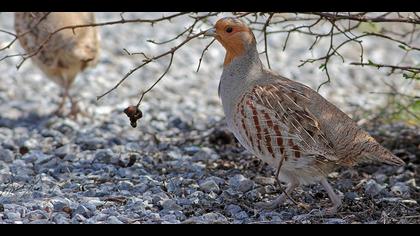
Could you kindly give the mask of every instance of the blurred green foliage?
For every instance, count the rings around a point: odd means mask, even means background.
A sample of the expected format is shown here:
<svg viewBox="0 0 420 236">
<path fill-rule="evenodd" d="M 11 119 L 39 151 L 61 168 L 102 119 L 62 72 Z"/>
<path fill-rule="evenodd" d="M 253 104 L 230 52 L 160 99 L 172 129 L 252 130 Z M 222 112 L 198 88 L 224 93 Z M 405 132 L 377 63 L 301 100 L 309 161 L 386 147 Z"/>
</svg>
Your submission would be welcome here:
<svg viewBox="0 0 420 236">
<path fill-rule="evenodd" d="M 365 33 L 380 33 L 382 29 L 382 27 L 380 23 L 368 22 L 361 22 L 357 29 L 358 30 Z"/>
<path fill-rule="evenodd" d="M 420 128 L 420 99 L 413 98 L 411 99 L 391 99 L 394 101 L 389 103 L 387 107 L 383 109 L 383 117 L 385 121 L 390 123 L 393 122 L 402 122 L 410 125 L 419 126 Z"/>
</svg>

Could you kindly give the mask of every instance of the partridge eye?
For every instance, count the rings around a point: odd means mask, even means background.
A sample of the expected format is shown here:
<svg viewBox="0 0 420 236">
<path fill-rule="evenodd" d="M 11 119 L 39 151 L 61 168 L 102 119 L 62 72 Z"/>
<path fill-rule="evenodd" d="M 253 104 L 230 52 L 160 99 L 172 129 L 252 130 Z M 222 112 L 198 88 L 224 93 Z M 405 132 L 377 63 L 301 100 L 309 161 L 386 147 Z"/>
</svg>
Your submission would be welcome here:
<svg viewBox="0 0 420 236">
<path fill-rule="evenodd" d="M 229 33 L 230 33 L 234 30 L 233 29 L 232 27 L 228 27 L 227 29 L 226 27 L 226 32 Z"/>
</svg>

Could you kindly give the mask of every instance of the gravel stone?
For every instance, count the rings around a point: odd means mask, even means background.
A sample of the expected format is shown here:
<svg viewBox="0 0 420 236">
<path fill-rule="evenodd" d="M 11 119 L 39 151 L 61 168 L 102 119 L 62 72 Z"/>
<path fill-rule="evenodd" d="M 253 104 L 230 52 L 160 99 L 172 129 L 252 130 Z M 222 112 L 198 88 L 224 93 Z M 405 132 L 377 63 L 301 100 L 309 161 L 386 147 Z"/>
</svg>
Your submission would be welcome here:
<svg viewBox="0 0 420 236">
<path fill-rule="evenodd" d="M 345 199 L 347 199 L 351 201 L 354 201 L 359 197 L 357 193 L 355 192 L 346 192 L 344 195 Z"/>
<path fill-rule="evenodd" d="M 325 224 L 344 224 L 348 223 L 344 220 L 339 218 L 330 218 L 332 219 L 327 219 L 325 220 Z"/>
<path fill-rule="evenodd" d="M 385 188 L 385 186 L 383 186 L 377 183 L 376 182 L 376 181 L 372 179 L 368 181 L 365 186 L 365 193 L 367 196 L 374 197 L 380 194 Z"/>
<path fill-rule="evenodd" d="M 65 215 L 61 213 L 57 214 L 52 217 L 53 222 L 55 222 L 57 224 L 68 224 L 70 223 L 69 218 Z"/>
<path fill-rule="evenodd" d="M 80 205 L 74 210 L 74 214 L 79 214 L 85 217 L 85 218 L 89 218 L 93 216 L 93 214 L 90 209 L 89 209 L 86 207 L 82 205 Z"/>
<path fill-rule="evenodd" d="M 4 215 L 5 218 L 12 221 L 16 221 L 21 219 L 21 215 L 19 213 L 15 212 L 5 212 Z"/>
<path fill-rule="evenodd" d="M 98 162 L 110 163 L 114 155 L 112 151 L 107 149 L 102 149 L 104 150 L 97 150 L 95 156 L 95 160 L 100 161 Z"/>
<path fill-rule="evenodd" d="M 72 152 L 72 145 L 68 144 L 67 144 L 65 145 L 64 145 L 54 150 L 54 153 L 57 157 L 62 158 L 67 157 L 65 156 Z"/>
<path fill-rule="evenodd" d="M 29 212 L 27 218 L 28 216 L 28 219 L 32 221 L 46 219 L 48 218 L 48 213 L 42 210 L 34 210 L 36 211 Z"/>
<path fill-rule="evenodd" d="M 242 192 L 246 192 L 250 190 L 254 187 L 254 183 L 253 181 L 248 179 L 242 175 L 240 174 L 236 175 L 234 177 L 229 179 L 229 185 L 235 190 Z"/>
<path fill-rule="evenodd" d="M 225 207 L 225 211 L 230 215 L 228 216 L 233 216 L 240 212 L 241 211 L 242 211 L 241 207 L 233 204 L 230 204 Z"/>
<path fill-rule="evenodd" d="M 0 148 L 0 161 L 3 161 L 7 163 L 13 162 L 14 158 L 14 155 L 12 151 L 7 149 Z"/>
<path fill-rule="evenodd" d="M 400 195 L 408 194 L 410 189 L 410 188 L 406 183 L 402 182 L 398 182 L 391 187 L 391 192 L 397 196 L 402 196 Z"/>
<path fill-rule="evenodd" d="M 182 210 L 182 206 L 181 208 L 173 199 L 167 199 L 162 201 L 162 205 L 163 209 L 171 211 Z"/>
<path fill-rule="evenodd" d="M 213 180 L 208 180 L 200 184 L 200 189 L 204 191 L 205 192 L 213 192 L 217 193 L 220 192 L 220 189 L 217 183 Z"/>
<path fill-rule="evenodd" d="M 118 218 L 114 216 L 110 216 L 107 220 L 107 223 L 112 224 L 123 224 L 123 222 L 118 219 Z"/>
</svg>

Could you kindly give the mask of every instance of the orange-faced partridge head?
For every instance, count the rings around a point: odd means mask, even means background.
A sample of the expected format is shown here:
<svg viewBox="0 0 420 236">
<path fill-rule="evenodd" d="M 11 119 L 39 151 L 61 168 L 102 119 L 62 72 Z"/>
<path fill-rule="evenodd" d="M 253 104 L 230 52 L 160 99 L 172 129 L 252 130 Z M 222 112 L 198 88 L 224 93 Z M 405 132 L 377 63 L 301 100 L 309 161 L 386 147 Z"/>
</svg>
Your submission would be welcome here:
<svg viewBox="0 0 420 236">
<path fill-rule="evenodd" d="M 59 31 L 52 35 L 52 33 L 64 27 L 91 24 L 95 23 L 95 18 L 94 13 L 88 12 L 17 12 L 15 15 L 15 28 L 16 32 L 19 36 L 19 40 L 22 47 L 29 55 L 38 52 L 30 58 L 49 78 L 63 88 L 64 92 L 61 102 L 56 112 L 58 114 L 62 114 L 64 105 L 67 97 L 69 97 L 72 104 L 72 108 L 69 115 L 74 115 L 79 111 L 76 103 L 69 94 L 69 90 L 77 75 L 88 67 L 96 65 L 98 60 L 99 44 L 99 36 L 96 27 L 87 27 L 72 29 L 66 29 Z M 42 46 L 41 50 L 38 49 Z"/>
<path fill-rule="evenodd" d="M 278 180 L 288 183 L 284 193 L 274 201 L 267 203 L 259 203 L 258 207 L 273 208 L 283 203 L 288 195 L 299 185 L 320 182 L 326 190 L 334 206 L 325 212 L 332 213 L 336 212 L 341 203 L 340 198 L 334 192 L 326 177 L 331 171 L 341 166 L 352 166 L 365 159 L 371 159 L 395 165 L 401 165 L 405 163 L 382 146 L 366 132 L 359 128 L 353 120 L 315 91 L 305 85 L 283 77 L 265 68 L 259 58 L 255 38 L 250 28 L 240 20 L 233 18 L 221 18 L 216 24 L 214 28 L 207 31 L 204 35 L 213 36 L 226 48 L 224 67 L 219 86 L 219 92 L 225 113 L 228 126 L 242 145 L 259 158 L 279 171 Z"/>
</svg>

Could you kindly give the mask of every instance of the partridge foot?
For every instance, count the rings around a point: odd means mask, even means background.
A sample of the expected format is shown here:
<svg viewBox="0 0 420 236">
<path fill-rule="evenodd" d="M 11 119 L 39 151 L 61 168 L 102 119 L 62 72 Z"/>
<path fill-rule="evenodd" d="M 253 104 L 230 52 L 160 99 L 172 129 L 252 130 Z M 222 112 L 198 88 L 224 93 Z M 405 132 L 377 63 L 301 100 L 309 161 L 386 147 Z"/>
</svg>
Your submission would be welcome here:
<svg viewBox="0 0 420 236">
<path fill-rule="evenodd" d="M 340 208 L 342 204 L 340 197 L 336 194 L 331 186 L 328 182 L 326 178 L 321 179 L 321 183 L 326 191 L 333 204 L 333 206 L 324 210 L 324 215 L 328 216 L 335 215 L 338 211 Z"/>
<path fill-rule="evenodd" d="M 68 115 L 70 119 L 76 120 L 80 115 L 86 117 L 88 117 L 89 116 L 87 112 L 83 111 L 80 107 L 78 102 L 75 100 L 71 99 L 71 110 L 69 114 Z"/>
<path fill-rule="evenodd" d="M 323 211 L 323 215 L 326 216 L 332 216 L 336 215 L 338 211 L 340 208 L 340 206 L 334 206 L 327 208 Z"/>
<path fill-rule="evenodd" d="M 281 196 L 274 200 L 267 202 L 259 202 L 255 204 L 256 208 L 264 210 L 273 210 L 277 208 L 281 205 L 283 205 L 286 199 L 286 197 L 282 194 Z"/>
<path fill-rule="evenodd" d="M 58 116 L 58 117 L 62 117 L 66 116 L 64 114 L 65 107 L 64 104 L 65 106 L 67 96 L 62 96 L 62 98 L 58 106 L 54 112 L 51 114 Z"/>
<path fill-rule="evenodd" d="M 81 111 L 77 101 L 72 100 L 71 109 L 69 114 L 67 115 L 72 119 L 77 119 L 77 117 Z"/>
<path fill-rule="evenodd" d="M 310 211 L 311 207 L 309 204 L 305 203 L 298 203 L 298 207 L 299 207 L 307 211 Z"/>
<path fill-rule="evenodd" d="M 261 209 L 272 210 L 280 206 L 281 205 L 283 205 L 288 197 L 286 196 L 289 195 L 290 197 L 290 193 L 299 185 L 298 182 L 290 182 L 292 183 L 288 183 L 287 187 L 284 193 L 283 193 L 276 199 L 269 202 L 260 202 L 256 204 L 256 207 Z"/>
</svg>

